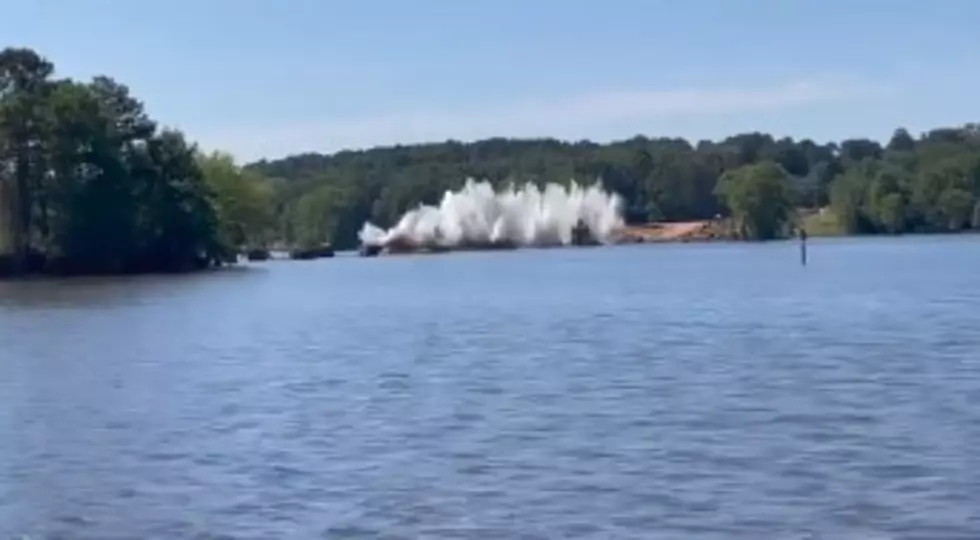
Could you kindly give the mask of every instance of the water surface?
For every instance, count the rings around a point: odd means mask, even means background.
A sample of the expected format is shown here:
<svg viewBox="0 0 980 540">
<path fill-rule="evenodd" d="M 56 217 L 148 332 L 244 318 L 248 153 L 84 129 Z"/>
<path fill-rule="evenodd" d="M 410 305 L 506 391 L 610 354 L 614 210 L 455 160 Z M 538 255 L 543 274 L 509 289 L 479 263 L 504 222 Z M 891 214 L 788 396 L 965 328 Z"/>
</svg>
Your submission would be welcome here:
<svg viewBox="0 0 980 540">
<path fill-rule="evenodd" d="M 658 538 L 699 539 L 865 538 L 980 539 L 980 237 L 812 240 L 809 267 L 801 268 L 794 243 L 642 246 L 266 263 L 239 270 L 194 276 L 0 283 L 0 538 L 121 538 Z"/>
</svg>

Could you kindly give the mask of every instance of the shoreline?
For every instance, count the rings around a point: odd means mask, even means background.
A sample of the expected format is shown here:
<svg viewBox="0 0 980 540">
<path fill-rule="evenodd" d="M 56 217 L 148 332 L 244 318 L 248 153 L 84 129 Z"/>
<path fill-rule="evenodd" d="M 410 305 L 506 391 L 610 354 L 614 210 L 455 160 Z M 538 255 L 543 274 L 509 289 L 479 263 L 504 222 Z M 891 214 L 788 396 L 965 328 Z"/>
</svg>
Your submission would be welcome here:
<svg viewBox="0 0 980 540">
<path fill-rule="evenodd" d="M 723 225 L 715 220 L 649 223 L 625 226 L 614 240 L 606 244 L 580 244 L 537 246 L 492 245 L 488 246 L 462 246 L 458 248 L 420 249 L 399 249 L 390 252 L 385 251 L 367 258 L 449 254 L 459 252 L 472 252 L 517 251 L 529 249 L 544 250 L 645 245 L 700 244 L 714 243 L 727 244 L 751 244 L 775 242 L 795 242 L 798 238 L 791 236 L 756 242 L 739 238 L 719 228 Z M 213 274 L 245 269 L 258 263 L 300 262 L 308 259 L 290 257 L 288 252 L 270 251 L 272 256 L 263 260 L 249 260 L 243 256 L 239 261 L 197 268 L 167 269 L 109 272 L 63 272 L 51 271 L 11 272 L 0 264 L 0 283 L 55 280 L 77 280 L 105 278 L 120 278 L 178 276 Z M 880 238 L 896 239 L 922 237 L 934 237 L 980 236 L 980 230 L 967 229 L 959 231 L 925 231 L 896 234 L 809 234 L 809 240 L 832 239 L 857 239 Z M 335 252 L 330 258 L 366 258 L 357 248 Z M 0 254 L 0 261 L 10 257 Z"/>
<path fill-rule="evenodd" d="M 647 243 L 674 243 L 724 241 L 742 241 L 729 233 L 720 220 L 698 220 L 696 221 L 670 222 L 657 222 L 629 225 L 620 232 L 615 243 L 620 244 Z"/>
</svg>

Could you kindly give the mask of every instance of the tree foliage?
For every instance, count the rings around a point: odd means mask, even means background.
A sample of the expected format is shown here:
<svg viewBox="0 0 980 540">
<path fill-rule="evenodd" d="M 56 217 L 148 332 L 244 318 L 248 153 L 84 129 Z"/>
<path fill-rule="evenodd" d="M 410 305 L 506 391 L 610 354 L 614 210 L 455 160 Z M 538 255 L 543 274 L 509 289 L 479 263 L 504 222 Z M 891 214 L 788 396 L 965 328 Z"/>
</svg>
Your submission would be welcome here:
<svg viewBox="0 0 980 540">
<path fill-rule="evenodd" d="M 980 202 L 980 130 L 974 123 L 955 129 L 937 129 L 924 134 L 917 140 L 911 140 L 904 130 L 898 130 L 885 151 L 876 158 L 864 157 L 861 161 L 850 166 L 834 183 L 833 208 L 849 233 L 902 233 L 922 231 L 956 231 L 979 225 L 971 219 L 974 207 Z"/>
<path fill-rule="evenodd" d="M 421 203 L 437 203 L 446 189 L 458 189 L 467 177 L 486 179 L 498 187 L 509 182 L 561 183 L 601 181 L 604 187 L 624 197 L 626 222 L 701 220 L 734 213 L 733 202 L 716 189 L 725 174 L 739 171 L 738 178 L 774 171 L 771 167 L 743 169 L 766 162 L 781 167 L 795 206 L 814 209 L 832 206 L 848 233 L 902 233 L 926 230 L 955 230 L 975 225 L 971 212 L 980 199 L 980 130 L 972 124 L 957 128 L 936 129 L 915 138 L 905 129 L 897 129 L 886 145 L 867 139 L 850 139 L 835 143 L 818 143 L 808 139 L 776 138 L 764 133 L 744 133 L 718 141 L 689 142 L 682 139 L 637 137 L 607 144 L 540 139 L 522 140 L 495 138 L 465 144 L 458 141 L 341 152 L 331 155 L 301 154 L 274 161 L 259 161 L 246 167 L 276 180 L 278 217 L 281 233 L 327 226 L 332 232 L 327 235 L 339 248 L 356 246 L 358 228 L 367 220 L 389 227 L 407 210 Z M 324 225 L 324 212 L 310 212 L 310 197 L 329 210 L 329 225 Z M 743 221 L 760 225 L 774 216 L 768 215 Z M 744 185 L 760 189 L 768 185 L 749 182 Z"/>
<path fill-rule="evenodd" d="M 145 114 L 142 103 L 130 95 L 127 87 L 107 77 L 98 77 L 87 83 L 53 78 L 54 66 L 32 50 L 8 48 L 0 52 L 0 234 L 9 264 L 15 272 L 50 271 L 97 273 L 186 270 L 218 263 L 228 256 L 227 246 L 222 243 L 214 195 L 198 165 L 196 148 L 179 132 L 161 129 Z"/>
<path fill-rule="evenodd" d="M 776 238 L 783 234 L 792 216 L 795 197 L 788 173 L 781 165 L 771 161 L 765 161 L 745 166 L 723 173 L 717 185 L 716 190 L 730 211 L 739 237 L 754 240 L 767 240 Z"/>
<path fill-rule="evenodd" d="M 253 171 L 241 169 L 230 154 L 215 152 L 208 155 L 199 155 L 198 163 L 207 182 L 215 197 L 215 205 L 220 226 L 220 236 L 223 243 L 239 251 L 265 247 L 275 236 L 273 208 L 274 191 L 272 186 Z"/>
</svg>

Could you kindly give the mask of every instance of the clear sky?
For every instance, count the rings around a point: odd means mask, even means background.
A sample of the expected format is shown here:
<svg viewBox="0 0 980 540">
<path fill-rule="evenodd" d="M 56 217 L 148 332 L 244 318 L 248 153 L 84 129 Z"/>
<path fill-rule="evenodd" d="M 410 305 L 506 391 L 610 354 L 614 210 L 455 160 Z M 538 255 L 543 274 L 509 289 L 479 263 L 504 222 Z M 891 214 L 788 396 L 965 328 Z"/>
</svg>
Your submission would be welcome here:
<svg viewBox="0 0 980 540">
<path fill-rule="evenodd" d="M 53 61 L 62 75 L 85 79 L 103 72 L 128 85 L 160 123 L 182 129 L 205 148 L 229 150 L 243 161 L 296 153 L 448 139 L 470 140 L 490 136 L 553 136 L 566 139 L 610 140 L 639 134 L 715 139 L 750 129 L 823 141 L 861 135 L 885 140 L 899 124 L 915 131 L 980 120 L 980 0 L 165 0 L 0 0 L 0 45 L 31 46 Z"/>
</svg>

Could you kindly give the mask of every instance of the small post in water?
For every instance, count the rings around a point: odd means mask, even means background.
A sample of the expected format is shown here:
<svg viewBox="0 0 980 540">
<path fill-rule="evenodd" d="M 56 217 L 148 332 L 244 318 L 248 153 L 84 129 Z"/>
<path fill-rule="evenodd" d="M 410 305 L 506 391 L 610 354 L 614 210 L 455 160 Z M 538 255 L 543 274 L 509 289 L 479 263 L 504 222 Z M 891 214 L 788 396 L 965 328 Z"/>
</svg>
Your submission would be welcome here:
<svg viewBox="0 0 980 540">
<path fill-rule="evenodd" d="M 799 229 L 800 248 L 801 262 L 803 266 L 807 266 L 807 247 L 806 243 L 807 239 L 807 234 L 805 228 L 801 227 Z"/>
</svg>

